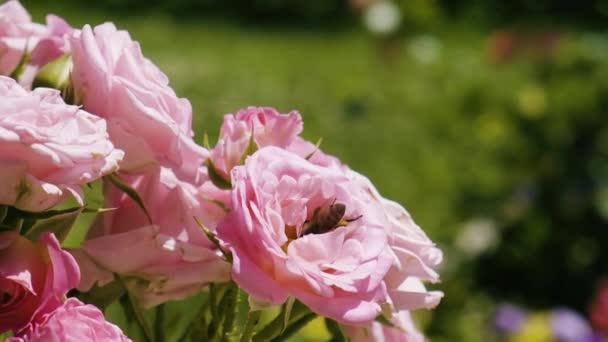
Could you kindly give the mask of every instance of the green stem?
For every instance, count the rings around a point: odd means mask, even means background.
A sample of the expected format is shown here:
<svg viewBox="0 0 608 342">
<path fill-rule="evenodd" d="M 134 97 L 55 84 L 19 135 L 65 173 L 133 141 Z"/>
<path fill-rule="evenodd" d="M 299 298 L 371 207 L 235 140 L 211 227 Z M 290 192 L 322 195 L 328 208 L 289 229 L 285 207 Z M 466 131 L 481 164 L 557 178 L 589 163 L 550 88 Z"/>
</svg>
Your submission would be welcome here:
<svg viewBox="0 0 608 342">
<path fill-rule="evenodd" d="M 247 322 L 240 340 L 240 342 L 250 342 L 254 333 L 255 328 L 257 325 L 259 321 L 261 314 L 261 310 L 256 310 L 258 311 L 251 311 L 249 312 Z"/>
</svg>

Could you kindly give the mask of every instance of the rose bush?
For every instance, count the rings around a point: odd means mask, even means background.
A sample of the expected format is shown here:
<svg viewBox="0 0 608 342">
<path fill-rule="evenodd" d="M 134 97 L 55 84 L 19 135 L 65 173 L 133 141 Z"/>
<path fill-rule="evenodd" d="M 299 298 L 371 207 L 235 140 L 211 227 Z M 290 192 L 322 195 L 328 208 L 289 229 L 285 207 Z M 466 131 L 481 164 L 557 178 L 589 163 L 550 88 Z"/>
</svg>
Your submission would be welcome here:
<svg viewBox="0 0 608 342">
<path fill-rule="evenodd" d="M 0 204 L 11 205 L 23 210 L 32 211 L 43 211 L 55 205 L 69 194 L 73 195 L 82 203 L 80 186 L 117 170 L 124 153 L 114 147 L 108 138 L 105 121 L 82 110 L 75 106 L 69 106 L 64 103 L 57 90 L 38 88 L 31 92 L 26 91 L 12 79 L 0 75 L 0 180 Z"/>
<path fill-rule="evenodd" d="M 131 40 L 129 32 L 117 30 L 113 24 L 107 23 L 92 28 L 87 25 L 81 31 L 74 34 L 71 39 L 71 46 L 73 57 L 72 81 L 78 102 L 82 103 L 85 109 L 106 119 L 111 139 L 120 148 L 126 152 L 125 160 L 121 166 L 121 171 L 138 172 L 147 167 L 154 167 L 158 164 L 173 168 L 180 177 L 194 182 L 199 166 L 207 157 L 208 151 L 194 143 L 192 128 L 192 109 L 188 100 L 179 98 L 169 86 L 167 77 L 149 60 L 143 56 L 139 44 Z"/>
<path fill-rule="evenodd" d="M 420 341 L 423 336 L 415 329 L 408 310 L 435 307 L 444 294 L 427 290 L 423 282 L 437 282 L 442 253 L 400 205 L 382 197 L 369 180 L 301 137 L 304 122 L 297 111 L 282 114 L 272 107 L 249 107 L 225 116 L 217 144 L 211 151 L 194 143 L 190 101 L 177 97 L 164 74 L 142 54 L 139 44 L 110 23 L 75 30 L 59 17 L 48 16 L 46 25 L 34 24 L 25 9 L 15 0 L 0 5 L 0 75 L 0 90 L 0 333 L 11 331 L 10 341 L 130 341 L 118 327 L 105 321 L 101 308 L 121 311 L 146 339 L 227 340 L 238 337 L 244 341 L 270 340 L 296 330 L 319 314 L 328 319 L 328 326 L 337 328 L 335 319 L 352 340 Z M 184 331 L 164 332 L 165 305 L 154 313 L 155 330 L 148 326 L 152 317 L 143 311 L 155 305 L 192 296 L 208 290 L 194 317 L 185 318 Z M 96 195 L 85 200 L 80 186 L 103 177 L 103 208 L 93 206 Z M 276 318 L 263 327 L 256 327 L 264 306 L 287 303 Z M 71 193 L 81 206 L 67 208 L 60 202 Z M 83 214 L 97 214 L 88 228 L 77 219 Z M 241 313 L 244 293 L 250 296 L 249 314 Z M 392 322 L 388 327 L 375 322 L 380 314 Z M 68 254 L 51 231 L 72 248 Z M 190 314 L 188 310 L 170 318 L 181 320 Z M 88 195 L 99 189 L 93 185 Z"/>
<path fill-rule="evenodd" d="M 150 215 L 150 220 L 136 202 L 112 184 L 105 183 L 105 206 L 117 209 L 100 216 L 90 232 L 89 239 L 82 244 L 82 249 L 74 252 L 82 268 L 83 280 L 79 288 L 86 291 L 96 283 L 103 285 L 112 280 L 112 272 L 127 276 L 135 276 L 148 282 L 145 288 L 137 290 L 146 306 L 152 306 L 170 299 L 180 299 L 199 292 L 208 283 L 229 280 L 229 264 L 222 259 L 218 250 L 208 239 L 193 218 L 198 217 L 206 226 L 214 228 L 216 224 L 225 214 L 224 209 L 213 202 L 226 196 L 225 192 L 216 189 L 207 181 L 198 186 L 182 181 L 169 169 L 160 167 L 142 175 L 124 176 L 124 181 L 137 191 Z"/>
</svg>

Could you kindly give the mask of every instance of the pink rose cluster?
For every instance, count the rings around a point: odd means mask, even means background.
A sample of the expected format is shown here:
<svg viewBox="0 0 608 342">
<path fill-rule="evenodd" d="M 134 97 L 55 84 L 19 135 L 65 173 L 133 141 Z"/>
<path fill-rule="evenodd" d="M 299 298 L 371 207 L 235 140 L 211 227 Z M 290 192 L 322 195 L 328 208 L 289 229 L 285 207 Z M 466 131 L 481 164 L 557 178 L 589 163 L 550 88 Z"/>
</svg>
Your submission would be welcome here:
<svg viewBox="0 0 608 342">
<path fill-rule="evenodd" d="M 0 232 L 0 331 L 12 330 L 15 336 L 8 339 L 9 342 L 27 341 L 130 341 L 117 326 L 105 321 L 104 317 L 100 310 L 92 305 L 87 305 L 75 298 L 65 299 L 66 292 L 78 285 L 80 276 L 78 266 L 74 258 L 60 247 L 58 240 L 51 233 L 44 233 L 38 241 L 31 241 L 12 231 Z"/>
<path fill-rule="evenodd" d="M 188 100 L 177 96 L 164 73 L 143 55 L 138 43 L 111 23 L 74 29 L 60 18 L 48 15 L 46 25 L 33 23 L 27 11 L 15 0 L 0 5 L 0 250 L 0 332 L 13 331 L 12 341 L 119 341 L 127 339 L 118 327 L 106 321 L 100 309 L 65 295 L 74 288 L 85 293 L 118 279 L 136 302 L 147 308 L 172 300 L 183 299 L 206 290 L 208 284 L 234 281 L 249 297 L 254 309 L 298 300 L 314 313 L 338 322 L 351 340 L 423 341 L 412 322 L 409 311 L 437 306 L 444 293 L 425 289 L 424 282 L 437 282 L 442 253 L 401 205 L 382 197 L 371 181 L 302 137 L 303 121 L 298 111 L 282 114 L 270 107 L 249 107 L 225 116 L 216 146 L 199 146 L 193 139 L 192 108 Z M 66 234 L 31 233 L 41 226 L 29 222 L 64 213 L 56 208 L 71 196 L 84 212 L 87 201 L 82 186 L 95 181 L 102 183 L 103 203 L 84 241 L 76 248 L 63 250 L 60 241 Z M 54 89 L 35 86 L 45 65 L 62 62 L 68 84 Z M 392 324 L 385 327 L 375 320 L 381 315 Z"/>
</svg>

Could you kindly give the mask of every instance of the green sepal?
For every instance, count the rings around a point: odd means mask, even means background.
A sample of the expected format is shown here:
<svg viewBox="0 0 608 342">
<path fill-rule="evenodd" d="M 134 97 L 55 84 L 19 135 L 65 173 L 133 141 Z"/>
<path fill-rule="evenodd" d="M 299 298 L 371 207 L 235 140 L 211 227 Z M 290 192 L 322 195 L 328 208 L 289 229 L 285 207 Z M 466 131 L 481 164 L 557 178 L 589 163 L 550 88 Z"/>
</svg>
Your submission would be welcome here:
<svg viewBox="0 0 608 342">
<path fill-rule="evenodd" d="M 211 159 L 207 159 L 205 163 L 206 168 L 207 167 L 208 171 L 208 175 L 213 184 L 217 187 L 221 189 L 232 189 L 232 185 L 230 181 L 230 180 L 224 178 L 217 169 Z"/>
<path fill-rule="evenodd" d="M 221 245 L 220 241 L 217 239 L 216 235 L 212 232 L 196 217 L 194 217 L 194 219 L 197 224 L 203 231 L 206 236 L 220 251 L 228 262 L 231 263 L 233 259 L 231 253 L 224 250 Z"/>
<path fill-rule="evenodd" d="M 225 203 L 217 199 L 201 194 L 202 195 L 200 195 L 202 199 L 214 204 L 217 206 L 227 214 L 230 212 L 230 208 L 227 207 Z"/>
<path fill-rule="evenodd" d="M 318 139 L 315 145 L 315 149 L 306 156 L 305 159 L 308 160 L 319 150 L 321 144 L 322 144 L 323 139 L 322 137 Z"/>
<path fill-rule="evenodd" d="M 382 324 L 383 325 L 393 328 L 399 328 L 383 315 L 381 314 L 375 318 L 375 321 Z"/>
<path fill-rule="evenodd" d="M 78 217 L 84 210 L 84 207 L 75 207 L 70 209 L 55 211 L 54 215 L 44 218 L 34 220 L 36 221 L 31 221 L 33 224 L 22 232 L 26 237 L 32 240 L 37 240 L 43 232 L 52 232 L 61 243 L 67 237 Z M 28 218 L 32 220 L 32 217 Z"/>
<path fill-rule="evenodd" d="M 243 165 L 247 157 L 251 155 L 256 152 L 258 148 L 256 142 L 255 144 L 254 135 L 254 131 L 252 130 L 250 138 L 248 144 L 240 157 L 237 165 Z"/>
<path fill-rule="evenodd" d="M 211 149 L 209 141 L 209 137 L 206 131 L 203 134 L 203 147 L 204 147 L 209 150 Z"/>
<path fill-rule="evenodd" d="M 134 189 L 129 185 L 124 182 L 116 173 L 112 173 L 103 177 L 103 178 L 108 180 L 112 184 L 129 196 L 144 212 L 150 224 L 152 224 L 152 220 L 150 215 L 141 198 L 135 189 Z"/>
</svg>

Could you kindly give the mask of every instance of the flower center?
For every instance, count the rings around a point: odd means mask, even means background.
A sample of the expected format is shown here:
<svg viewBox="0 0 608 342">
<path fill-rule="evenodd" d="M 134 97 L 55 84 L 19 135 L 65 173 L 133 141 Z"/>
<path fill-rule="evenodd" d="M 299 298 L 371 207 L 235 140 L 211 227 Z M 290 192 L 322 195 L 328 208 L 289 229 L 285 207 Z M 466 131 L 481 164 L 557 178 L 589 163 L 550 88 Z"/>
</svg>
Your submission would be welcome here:
<svg viewBox="0 0 608 342">
<path fill-rule="evenodd" d="M 6 292 L 2 292 L 0 296 L 0 305 L 4 305 L 10 302 L 11 298 L 12 298 L 11 294 Z"/>
<path fill-rule="evenodd" d="M 288 225 L 285 226 L 285 233 L 288 239 L 288 241 L 281 247 L 285 252 L 290 242 L 305 235 L 312 234 L 322 234 L 330 232 L 337 228 L 346 226 L 349 223 L 360 219 L 362 215 L 352 219 L 344 218 L 346 207 L 343 203 L 337 203 L 335 199 L 331 204 L 322 206 L 315 209 L 312 216 L 309 220 L 305 221 L 299 235 L 298 235 L 296 226 Z"/>
</svg>

